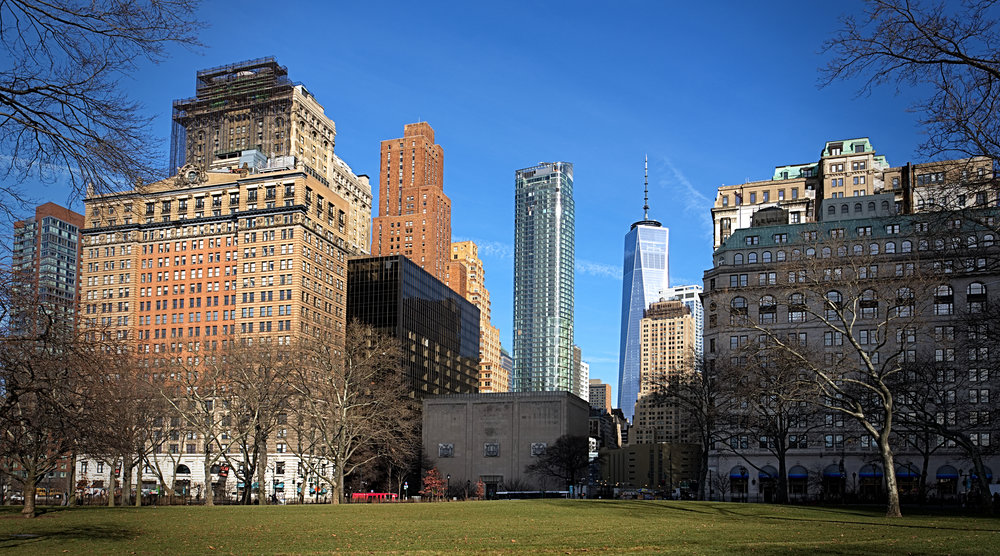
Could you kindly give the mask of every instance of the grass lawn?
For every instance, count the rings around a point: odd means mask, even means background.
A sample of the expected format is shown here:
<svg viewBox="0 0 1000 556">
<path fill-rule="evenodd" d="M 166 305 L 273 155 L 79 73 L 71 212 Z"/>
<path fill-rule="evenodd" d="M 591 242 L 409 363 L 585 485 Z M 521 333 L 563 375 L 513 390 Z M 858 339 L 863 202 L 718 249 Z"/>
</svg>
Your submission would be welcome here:
<svg viewBox="0 0 1000 556">
<path fill-rule="evenodd" d="M 876 509 L 794 507 L 747 504 L 686 502 L 536 500 L 331 506 L 102 508 L 52 509 L 33 521 L 18 517 L 18 508 L 0 509 L 0 548 L 3 552 L 100 554 L 410 552 L 443 553 L 582 553 L 771 554 L 1000 554 L 1000 519 L 924 514 L 889 520 Z"/>
</svg>

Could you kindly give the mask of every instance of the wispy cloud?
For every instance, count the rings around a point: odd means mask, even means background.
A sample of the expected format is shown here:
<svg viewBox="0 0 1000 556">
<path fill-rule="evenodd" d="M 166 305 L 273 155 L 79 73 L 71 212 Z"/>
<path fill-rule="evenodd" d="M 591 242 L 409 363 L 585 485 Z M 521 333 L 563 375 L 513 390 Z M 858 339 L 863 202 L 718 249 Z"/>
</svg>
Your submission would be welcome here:
<svg viewBox="0 0 1000 556">
<path fill-rule="evenodd" d="M 465 237 L 453 237 L 453 242 L 472 241 L 478 246 L 478 252 L 480 257 L 500 259 L 513 259 L 514 252 L 513 245 L 501 242 Z"/>
<path fill-rule="evenodd" d="M 685 212 L 700 215 L 698 219 L 703 229 L 703 233 L 709 238 L 713 238 L 713 225 L 710 215 L 710 211 L 715 201 L 701 192 L 689 181 L 681 170 L 675 166 L 669 158 L 662 157 L 662 161 L 670 172 L 672 179 L 660 180 L 669 188 L 674 188 L 679 191 L 673 197 L 680 200 L 685 205 Z"/>
<path fill-rule="evenodd" d="M 577 273 L 585 274 L 598 277 L 604 277 L 616 279 L 621 279 L 621 269 L 612 265 L 602 263 L 598 263 L 585 260 L 577 259 L 575 263 L 575 269 Z"/>
</svg>

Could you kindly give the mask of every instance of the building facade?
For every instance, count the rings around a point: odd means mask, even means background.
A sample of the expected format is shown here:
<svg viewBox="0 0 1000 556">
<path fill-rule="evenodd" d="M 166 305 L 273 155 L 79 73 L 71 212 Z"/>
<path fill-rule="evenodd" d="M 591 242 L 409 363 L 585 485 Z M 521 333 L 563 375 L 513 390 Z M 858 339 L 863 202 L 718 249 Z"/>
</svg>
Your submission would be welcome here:
<svg viewBox="0 0 1000 556">
<path fill-rule="evenodd" d="M 640 322 L 640 356 L 641 360 L 639 392 L 629 438 L 630 444 L 666 442 L 691 442 L 681 409 L 676 405 L 659 400 L 655 395 L 669 384 L 671 380 L 683 374 L 696 372 L 694 364 L 695 326 L 693 316 L 684 302 L 677 300 L 655 302 L 648 308 Z"/>
<path fill-rule="evenodd" d="M 612 409 L 611 398 L 611 385 L 603 383 L 600 379 L 589 379 L 589 395 L 588 400 L 592 408 L 599 409 L 610 414 Z"/>
<path fill-rule="evenodd" d="M 473 241 L 451 243 L 451 260 L 448 266 L 448 285 L 454 290 L 464 296 L 480 310 L 480 370 L 479 393 L 505 392 L 509 390 L 509 376 L 501 365 L 499 330 L 491 323 L 491 305 L 489 292 L 485 285 L 485 275 L 482 261 L 478 258 L 478 247 Z"/>
<path fill-rule="evenodd" d="M 241 158 L 243 151 L 259 151 L 264 160 L 292 156 L 303 169 L 348 202 L 346 214 L 351 232 L 346 239 L 352 252 L 369 253 L 371 239 L 372 192 L 367 176 L 355 174 L 347 164 L 334 153 L 336 126 L 315 98 L 302 84 L 293 83 L 288 77 L 288 71 L 271 56 L 198 71 L 196 75 L 196 97 L 174 101 L 173 105 L 170 170 L 177 171 L 186 164 L 205 170 L 215 167 L 225 168 L 244 164 Z"/>
<path fill-rule="evenodd" d="M 812 366 L 857 378 L 871 364 L 901 377 L 892 387 L 896 419 L 892 440 L 896 470 L 884 470 L 874 438 L 849 417 L 835 410 L 795 407 L 789 425 L 765 434 L 749 425 L 759 421 L 751 403 L 720 436 L 710 463 L 713 484 L 726 486 L 717 496 L 766 501 L 774 499 L 777 479 L 784 472 L 790 498 L 873 501 L 885 494 L 885 474 L 894 472 L 902 499 L 916 500 L 923 470 L 927 497 L 941 500 L 954 499 L 972 489 L 969 449 L 919 424 L 918 415 L 961 433 L 983 455 L 989 479 L 1000 462 L 992 453 L 995 433 L 983 416 L 996 412 L 989 391 L 997 389 L 997 376 L 981 369 L 996 358 L 989 307 L 996 305 L 997 219 L 993 206 L 1000 200 L 995 190 L 970 183 L 970 176 L 983 182 L 993 178 L 984 160 L 972 159 L 889 168 L 881 158 L 871 158 L 868 141 L 840 146 L 828 142 L 821 161 L 824 168 L 815 190 L 821 195 L 810 221 L 793 221 L 784 206 L 760 208 L 750 226 L 731 230 L 714 252 L 714 267 L 705 273 L 705 345 L 706 373 L 759 372 L 765 381 L 781 378 L 784 366 L 771 354 L 797 350 Z M 760 411 L 773 410 L 781 396 L 767 398 Z M 777 446 L 787 446 L 784 462 L 778 458 Z M 786 345 L 785 351 L 772 352 L 775 343 Z M 868 172 L 873 165 L 880 171 L 873 180 Z"/>
<path fill-rule="evenodd" d="M 378 256 L 401 254 L 412 260 L 440 281 L 448 282 L 448 266 L 451 259 L 451 204 L 443 189 L 443 148 L 435 142 L 434 129 L 425 122 L 404 125 L 404 137 L 382 141 L 380 158 L 379 205 L 378 215 L 373 222 L 372 254 Z"/>
<path fill-rule="evenodd" d="M 669 230 L 656 221 L 647 218 L 633 224 L 625 239 L 621 324 L 618 405 L 628 419 L 632 420 L 636 401 L 639 395 L 641 365 L 640 352 L 640 321 L 649 305 L 660 299 L 669 286 L 668 240 Z"/>
<path fill-rule="evenodd" d="M 351 259 L 348 269 L 348 320 L 356 319 L 400 340 L 403 354 L 403 367 L 408 376 L 412 395 L 418 398 L 431 395 L 476 393 L 479 385 L 479 309 L 403 255 Z"/>
<path fill-rule="evenodd" d="M 34 216 L 14 223 L 14 240 L 11 260 L 13 277 L 21 287 L 27 288 L 26 296 L 52 311 L 60 321 L 76 322 L 81 282 L 81 235 L 84 223 L 84 216 L 53 203 L 46 203 L 36 208 Z"/>
<path fill-rule="evenodd" d="M 586 402 L 568 392 L 513 392 L 475 395 L 428 397 L 423 400 L 423 452 L 436 459 L 436 466 L 443 477 L 450 476 L 450 486 L 475 486 L 477 481 L 484 481 L 488 497 L 515 484 L 529 485 L 532 489 L 545 488 L 561 490 L 564 484 L 546 484 L 542 478 L 528 474 L 525 469 L 562 435 L 587 436 L 589 408 Z"/>
<path fill-rule="evenodd" d="M 575 208 L 573 197 L 573 164 L 564 162 L 553 162 L 518 170 L 515 179 L 515 234 L 513 371 L 512 390 L 521 392 L 532 391 L 574 391 L 576 371 L 573 358 L 574 324 Z"/>
<path fill-rule="evenodd" d="M 668 288 L 664 293 L 661 299 L 668 300 L 675 299 L 683 302 L 686 307 L 690 310 L 694 323 L 695 339 L 694 350 L 697 363 L 703 361 L 704 351 L 704 344 L 703 340 L 704 328 L 704 307 L 701 300 L 703 289 L 701 285 L 681 285 Z"/>
</svg>

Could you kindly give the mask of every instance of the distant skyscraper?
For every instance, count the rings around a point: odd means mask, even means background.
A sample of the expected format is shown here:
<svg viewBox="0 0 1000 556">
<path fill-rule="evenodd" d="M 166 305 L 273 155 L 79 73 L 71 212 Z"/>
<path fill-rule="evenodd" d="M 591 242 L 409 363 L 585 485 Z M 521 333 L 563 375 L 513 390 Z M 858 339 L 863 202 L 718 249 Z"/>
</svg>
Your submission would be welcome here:
<svg viewBox="0 0 1000 556">
<path fill-rule="evenodd" d="M 404 137 L 382 141 L 378 217 L 374 218 L 373 231 L 372 254 L 376 256 L 402 254 L 442 282 L 447 282 L 448 263 L 451 258 L 451 211 L 450 200 L 443 192 L 443 148 L 435 142 L 434 129 L 425 122 L 404 125 Z"/>
<path fill-rule="evenodd" d="M 701 294 L 703 291 L 703 287 L 699 285 L 682 285 L 668 288 L 661 296 L 664 300 L 676 299 L 681 301 L 688 307 L 694 320 L 694 346 L 696 361 L 700 362 L 704 354 L 703 346 L 704 316 L 704 311 L 701 299 Z"/>
<path fill-rule="evenodd" d="M 35 299 L 57 316 L 74 323 L 79 300 L 81 252 L 80 234 L 84 224 L 83 215 L 50 202 L 37 207 L 34 217 L 14 223 L 14 243 L 12 255 L 12 265 L 15 279 L 29 291 L 23 292 L 29 299 Z"/>
<path fill-rule="evenodd" d="M 647 164 L 644 212 L 644 219 L 634 223 L 625 238 L 622 303 L 618 405 L 628 419 L 632 420 L 635 404 L 638 398 L 640 383 L 640 322 L 645 311 L 651 303 L 658 301 L 661 295 L 669 286 L 668 257 L 668 230 L 655 220 L 650 220 L 648 214 L 648 168 Z"/>
<path fill-rule="evenodd" d="M 516 171 L 515 187 L 515 241 L 513 353 L 514 367 L 512 391 L 574 391 L 576 369 L 573 356 L 574 320 L 575 211 L 573 197 L 573 164 L 564 162 L 552 162 Z"/>
</svg>

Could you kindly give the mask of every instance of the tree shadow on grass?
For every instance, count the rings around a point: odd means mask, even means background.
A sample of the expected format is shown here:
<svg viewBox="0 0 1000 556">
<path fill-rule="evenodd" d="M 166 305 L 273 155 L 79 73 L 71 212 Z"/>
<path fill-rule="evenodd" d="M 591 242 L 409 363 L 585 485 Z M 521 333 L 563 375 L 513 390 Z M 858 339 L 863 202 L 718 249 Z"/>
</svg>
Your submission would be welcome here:
<svg viewBox="0 0 1000 556">
<path fill-rule="evenodd" d="M 121 526 L 92 525 L 58 530 L 44 530 L 13 534 L 0 534 L 0 550 L 18 548 L 29 548 L 36 543 L 42 543 L 68 541 L 120 541 L 134 538 L 139 535 L 136 530 Z"/>
</svg>

